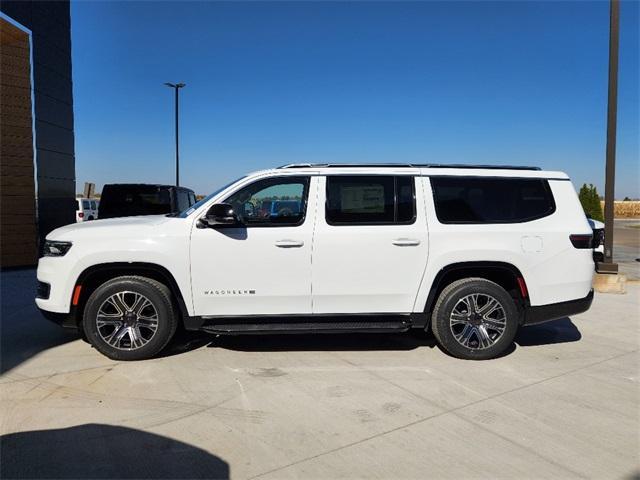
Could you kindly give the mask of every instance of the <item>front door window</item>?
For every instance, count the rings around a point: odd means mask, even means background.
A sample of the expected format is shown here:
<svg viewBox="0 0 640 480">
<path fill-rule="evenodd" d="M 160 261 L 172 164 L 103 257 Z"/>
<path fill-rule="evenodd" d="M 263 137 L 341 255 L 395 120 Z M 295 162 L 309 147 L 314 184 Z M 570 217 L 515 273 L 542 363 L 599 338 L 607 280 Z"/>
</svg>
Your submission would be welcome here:
<svg viewBox="0 0 640 480">
<path fill-rule="evenodd" d="M 255 182 L 228 197 L 224 202 L 231 204 L 242 224 L 248 227 L 258 226 L 262 227 L 293 226 L 301 225 L 305 220 L 309 182 L 309 177 L 299 177 L 281 177 L 264 179 Z"/>
</svg>

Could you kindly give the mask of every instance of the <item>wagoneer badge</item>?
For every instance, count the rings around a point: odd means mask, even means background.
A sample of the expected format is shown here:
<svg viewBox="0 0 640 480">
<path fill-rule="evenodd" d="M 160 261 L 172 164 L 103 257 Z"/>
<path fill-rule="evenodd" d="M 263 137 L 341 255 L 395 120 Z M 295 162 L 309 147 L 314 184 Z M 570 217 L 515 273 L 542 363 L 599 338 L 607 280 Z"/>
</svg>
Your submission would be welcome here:
<svg viewBox="0 0 640 480">
<path fill-rule="evenodd" d="M 241 289 L 237 290 L 213 290 L 205 291 L 204 294 L 207 295 L 253 295 L 257 292 L 254 290 Z"/>
</svg>

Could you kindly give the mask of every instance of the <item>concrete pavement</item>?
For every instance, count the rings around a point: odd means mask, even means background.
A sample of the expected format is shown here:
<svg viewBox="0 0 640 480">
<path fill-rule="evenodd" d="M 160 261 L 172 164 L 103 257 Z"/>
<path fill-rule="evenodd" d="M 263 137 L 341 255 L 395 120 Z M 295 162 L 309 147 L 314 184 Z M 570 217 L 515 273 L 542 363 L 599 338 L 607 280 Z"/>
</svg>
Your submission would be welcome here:
<svg viewBox="0 0 640 480">
<path fill-rule="evenodd" d="M 639 478 L 639 340 L 640 283 L 629 283 L 627 295 L 597 295 L 592 309 L 585 314 L 522 330 L 511 352 L 500 359 L 482 362 L 454 360 L 434 346 L 433 338 L 417 334 L 233 337 L 181 334 L 162 358 L 129 364 L 108 360 L 82 341 L 43 320 L 33 305 L 33 270 L 2 272 L 0 411 L 0 468 L 1 478 L 266 478 Z"/>
</svg>

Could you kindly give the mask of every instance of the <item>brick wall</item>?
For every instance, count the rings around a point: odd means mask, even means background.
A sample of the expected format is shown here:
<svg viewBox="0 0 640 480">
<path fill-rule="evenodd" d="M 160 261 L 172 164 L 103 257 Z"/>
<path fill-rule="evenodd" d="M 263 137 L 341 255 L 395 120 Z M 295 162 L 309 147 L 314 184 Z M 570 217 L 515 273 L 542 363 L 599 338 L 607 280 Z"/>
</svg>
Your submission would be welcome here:
<svg viewBox="0 0 640 480">
<path fill-rule="evenodd" d="M 1 102 L 0 125 L 0 254 L 2 267 L 34 264 L 37 259 L 36 207 L 34 173 L 32 121 L 30 52 L 30 36 L 1 18 L 0 20 L 0 98 Z"/>
</svg>

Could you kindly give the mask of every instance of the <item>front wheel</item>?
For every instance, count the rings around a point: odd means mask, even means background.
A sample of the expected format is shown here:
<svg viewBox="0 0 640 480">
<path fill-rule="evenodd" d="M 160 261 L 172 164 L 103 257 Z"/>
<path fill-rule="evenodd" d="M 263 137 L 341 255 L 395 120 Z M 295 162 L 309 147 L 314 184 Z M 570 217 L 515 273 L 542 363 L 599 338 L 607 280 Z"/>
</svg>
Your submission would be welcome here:
<svg viewBox="0 0 640 480">
<path fill-rule="evenodd" d="M 83 327 L 88 340 L 101 353 L 114 360 L 138 360 L 150 358 L 160 352 L 172 338 L 177 326 L 177 321 L 169 289 L 161 283 L 145 277 L 135 276 L 126 276 L 109 280 L 94 291 L 89 298 L 84 310 Z"/>
<path fill-rule="evenodd" d="M 512 343 L 518 328 L 518 310 L 512 297 L 498 284 L 482 278 L 467 278 L 453 282 L 442 291 L 435 306 L 432 316 L 432 330 L 441 347 L 450 354 L 458 358 L 480 360 L 493 358 L 503 353 Z"/>
</svg>

